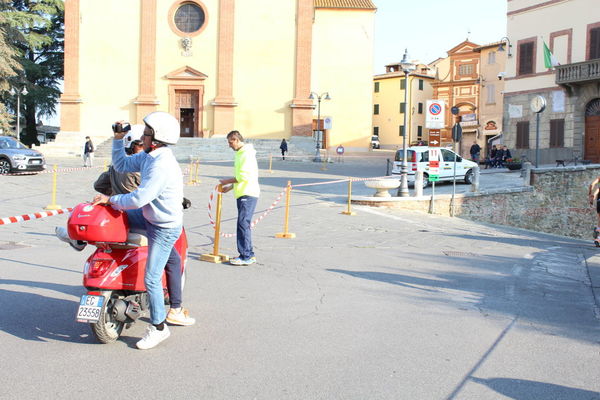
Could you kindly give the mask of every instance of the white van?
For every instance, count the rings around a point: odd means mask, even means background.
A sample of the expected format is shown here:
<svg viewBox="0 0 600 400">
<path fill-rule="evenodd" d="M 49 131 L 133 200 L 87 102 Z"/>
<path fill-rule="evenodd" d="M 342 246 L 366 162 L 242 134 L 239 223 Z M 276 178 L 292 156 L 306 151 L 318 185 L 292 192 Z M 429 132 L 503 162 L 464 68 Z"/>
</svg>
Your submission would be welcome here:
<svg viewBox="0 0 600 400">
<path fill-rule="evenodd" d="M 445 181 L 452 180 L 454 175 L 454 161 L 456 158 L 456 180 L 462 180 L 468 184 L 472 184 L 473 174 L 473 169 L 477 164 L 469 160 L 466 160 L 451 150 L 444 148 L 437 148 L 439 150 L 439 181 Z M 407 149 L 407 163 L 408 167 L 407 178 L 409 183 L 414 183 L 415 177 L 415 172 L 418 170 L 424 172 L 423 187 L 427 187 L 429 184 L 428 176 L 429 166 L 429 146 L 412 146 Z M 401 174 L 401 169 L 403 158 L 403 150 L 397 150 L 392 170 L 392 174 Z"/>
</svg>

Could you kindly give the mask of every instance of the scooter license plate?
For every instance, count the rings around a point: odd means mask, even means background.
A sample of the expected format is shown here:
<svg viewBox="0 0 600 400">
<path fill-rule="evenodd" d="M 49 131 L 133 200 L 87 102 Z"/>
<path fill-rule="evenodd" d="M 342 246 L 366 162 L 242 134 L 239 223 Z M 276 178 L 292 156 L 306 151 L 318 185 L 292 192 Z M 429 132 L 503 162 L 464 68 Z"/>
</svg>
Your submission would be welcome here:
<svg viewBox="0 0 600 400">
<path fill-rule="evenodd" d="M 87 295 L 83 295 L 81 298 L 79 307 L 77 313 L 76 319 L 78 322 L 93 323 L 98 322 L 102 308 L 105 298 L 102 296 Z"/>
</svg>

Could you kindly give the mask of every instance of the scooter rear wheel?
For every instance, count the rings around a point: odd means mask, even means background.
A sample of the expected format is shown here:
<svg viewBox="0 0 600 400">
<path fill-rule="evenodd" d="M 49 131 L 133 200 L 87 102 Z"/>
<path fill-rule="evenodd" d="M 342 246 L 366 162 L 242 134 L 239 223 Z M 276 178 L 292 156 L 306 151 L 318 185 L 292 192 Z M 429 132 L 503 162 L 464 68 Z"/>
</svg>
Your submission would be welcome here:
<svg viewBox="0 0 600 400">
<path fill-rule="evenodd" d="M 116 341 L 124 328 L 125 322 L 116 320 L 113 316 L 112 310 L 114 303 L 114 299 L 111 298 L 112 292 L 104 292 L 105 304 L 100 314 L 99 321 L 96 323 L 90 324 L 94 335 L 101 343 L 111 343 Z"/>
</svg>

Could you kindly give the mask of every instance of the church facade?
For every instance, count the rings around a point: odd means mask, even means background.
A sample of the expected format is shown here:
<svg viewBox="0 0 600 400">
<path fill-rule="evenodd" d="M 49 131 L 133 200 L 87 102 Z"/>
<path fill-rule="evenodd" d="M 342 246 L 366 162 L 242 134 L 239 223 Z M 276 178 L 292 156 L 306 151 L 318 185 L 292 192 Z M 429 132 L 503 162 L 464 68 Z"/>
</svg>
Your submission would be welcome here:
<svg viewBox="0 0 600 400">
<path fill-rule="evenodd" d="M 203 137 L 222 136 L 235 129 L 248 138 L 262 139 L 291 138 L 295 136 L 311 136 L 318 127 L 325 130 L 323 147 L 368 148 L 371 134 L 371 93 L 374 13 L 376 9 L 371 0 L 265 0 L 258 2 L 243 0 L 111 0 L 97 1 L 65 0 L 65 73 L 64 92 L 61 98 L 61 131 L 93 136 L 111 135 L 110 126 L 117 119 L 139 124 L 145 115 L 153 111 L 166 111 L 180 119 L 182 137 Z M 329 100 L 316 101 L 324 93 L 329 93 Z"/>
</svg>

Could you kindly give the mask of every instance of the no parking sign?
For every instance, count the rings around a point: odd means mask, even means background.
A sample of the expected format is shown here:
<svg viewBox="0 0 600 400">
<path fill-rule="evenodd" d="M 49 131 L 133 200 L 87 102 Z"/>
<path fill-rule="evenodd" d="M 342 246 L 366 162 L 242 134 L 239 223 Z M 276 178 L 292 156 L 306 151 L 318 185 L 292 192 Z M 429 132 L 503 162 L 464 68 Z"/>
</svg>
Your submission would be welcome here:
<svg viewBox="0 0 600 400">
<path fill-rule="evenodd" d="M 426 127 L 430 129 L 441 129 L 445 127 L 445 103 L 440 100 L 427 100 Z"/>
</svg>

